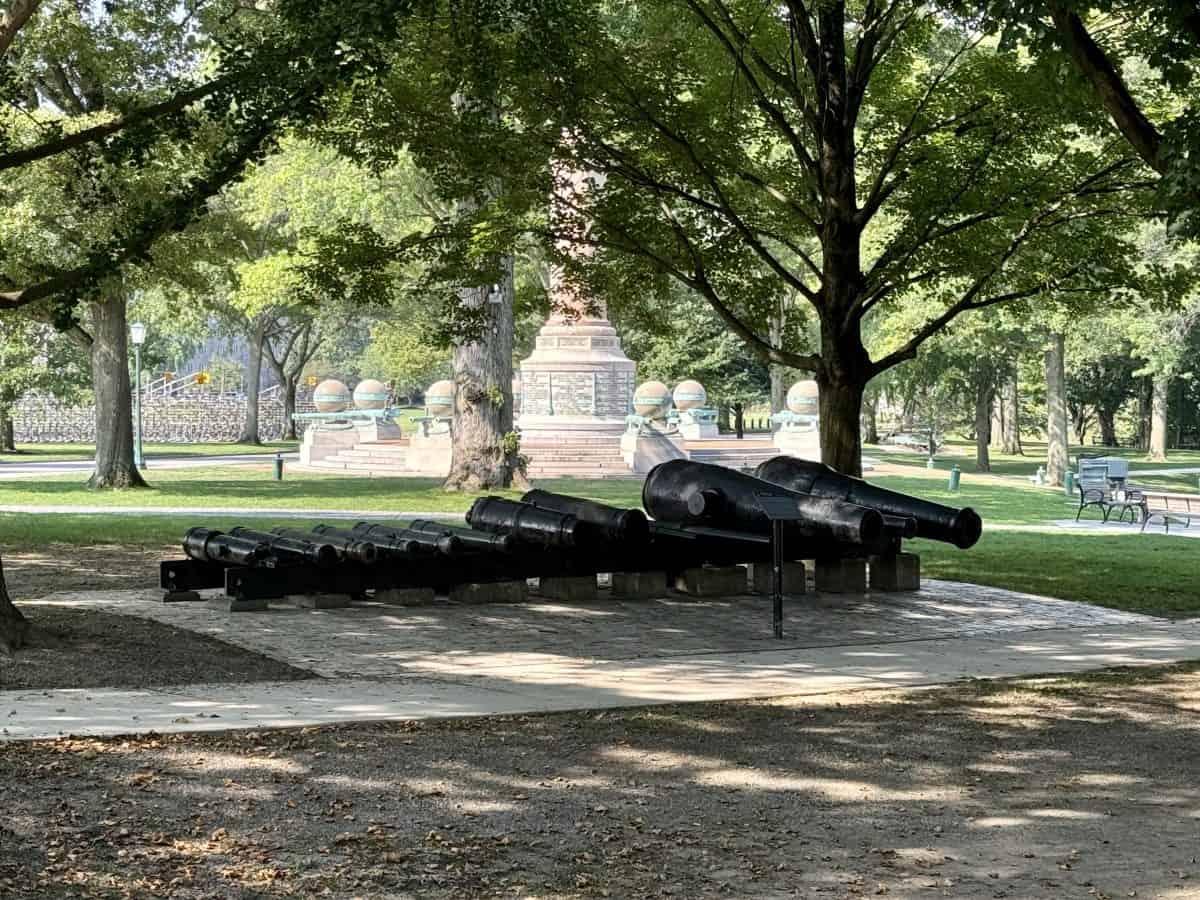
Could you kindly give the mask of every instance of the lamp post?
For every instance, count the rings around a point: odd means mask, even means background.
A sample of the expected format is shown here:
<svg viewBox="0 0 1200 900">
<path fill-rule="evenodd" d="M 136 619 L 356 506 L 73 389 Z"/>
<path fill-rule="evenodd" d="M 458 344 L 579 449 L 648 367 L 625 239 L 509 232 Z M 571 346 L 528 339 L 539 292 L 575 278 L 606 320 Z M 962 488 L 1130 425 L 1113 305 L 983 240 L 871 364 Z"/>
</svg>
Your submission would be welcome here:
<svg viewBox="0 0 1200 900">
<path fill-rule="evenodd" d="M 130 333 L 135 352 L 135 390 L 134 394 L 135 414 L 135 431 L 134 464 L 139 469 L 144 469 L 145 465 L 142 444 L 142 434 L 141 373 L 140 352 L 146 336 L 146 326 L 140 322 L 135 322 L 130 325 Z"/>
</svg>

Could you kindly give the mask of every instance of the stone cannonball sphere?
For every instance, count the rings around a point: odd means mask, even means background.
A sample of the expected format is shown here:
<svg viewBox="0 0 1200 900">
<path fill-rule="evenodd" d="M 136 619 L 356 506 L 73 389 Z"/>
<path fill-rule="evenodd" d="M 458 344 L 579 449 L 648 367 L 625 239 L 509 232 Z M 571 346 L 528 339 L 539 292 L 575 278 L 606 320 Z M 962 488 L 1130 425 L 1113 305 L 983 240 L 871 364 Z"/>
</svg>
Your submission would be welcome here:
<svg viewBox="0 0 1200 900">
<path fill-rule="evenodd" d="M 350 406 L 352 397 L 350 390 L 342 381 L 335 379 L 326 379 L 318 384 L 314 390 L 313 401 L 316 408 L 319 412 L 343 412 Z"/>
<path fill-rule="evenodd" d="M 455 388 L 454 383 L 449 380 L 441 380 L 430 386 L 425 393 L 425 404 L 427 413 L 432 416 L 439 417 L 445 417 L 453 415 Z"/>
<path fill-rule="evenodd" d="M 633 408 L 638 415 L 652 419 L 659 419 L 664 417 L 671 399 L 671 393 L 668 387 L 660 381 L 651 381 L 641 384 L 634 393 L 633 402 Z"/>
<path fill-rule="evenodd" d="M 818 386 L 814 380 L 807 380 L 794 383 L 788 391 L 786 399 L 787 408 L 793 413 L 799 415 L 819 415 Z"/>
<path fill-rule="evenodd" d="M 383 409 L 387 407 L 389 394 L 388 387 L 376 379 L 367 379 L 360 382 L 353 391 L 353 401 L 356 408 L 365 410 L 372 409 Z"/>
<path fill-rule="evenodd" d="M 703 408 L 707 401 L 707 394 L 705 388 L 696 380 L 685 380 L 676 386 L 673 393 L 674 404 L 677 409 L 684 410 Z"/>
</svg>

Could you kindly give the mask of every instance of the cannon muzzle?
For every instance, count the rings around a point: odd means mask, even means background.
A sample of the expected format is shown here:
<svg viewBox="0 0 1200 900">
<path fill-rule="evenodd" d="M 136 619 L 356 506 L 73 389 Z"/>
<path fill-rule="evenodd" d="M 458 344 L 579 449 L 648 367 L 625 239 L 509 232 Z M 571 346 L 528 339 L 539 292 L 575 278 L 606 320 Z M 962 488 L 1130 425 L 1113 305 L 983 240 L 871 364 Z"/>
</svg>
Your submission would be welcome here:
<svg viewBox="0 0 1200 900">
<path fill-rule="evenodd" d="M 185 555 L 196 560 L 227 565 L 242 565 L 246 566 L 265 565 L 270 566 L 275 562 L 267 544 L 261 541 L 225 533 L 218 530 L 201 527 L 192 527 L 185 535 L 182 545 Z"/>
<path fill-rule="evenodd" d="M 755 474 L 761 479 L 799 493 L 869 506 L 886 515 L 912 518 L 916 520 L 916 536 L 949 543 L 963 549 L 973 546 L 981 536 L 982 521 L 979 515 L 969 507 L 958 509 L 890 490 L 857 478 L 844 475 L 822 463 L 788 456 L 778 456 L 760 463 Z"/>
</svg>

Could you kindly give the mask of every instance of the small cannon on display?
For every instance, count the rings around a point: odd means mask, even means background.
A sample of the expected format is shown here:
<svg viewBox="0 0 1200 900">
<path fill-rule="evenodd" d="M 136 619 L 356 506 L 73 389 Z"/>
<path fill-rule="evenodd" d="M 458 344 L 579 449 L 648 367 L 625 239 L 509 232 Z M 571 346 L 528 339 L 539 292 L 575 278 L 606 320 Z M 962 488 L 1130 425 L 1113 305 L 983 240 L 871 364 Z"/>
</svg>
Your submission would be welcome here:
<svg viewBox="0 0 1200 900">
<path fill-rule="evenodd" d="M 477 497 L 461 524 L 428 519 L 396 524 L 362 521 L 347 527 L 320 524 L 311 531 L 191 528 L 183 539 L 184 559 L 162 562 L 161 583 L 169 598 L 194 599 L 200 589 L 224 588 L 228 599 L 259 603 L 284 596 L 331 595 L 361 599 L 391 591 L 456 591 L 461 587 L 506 583 L 524 586 L 527 579 L 539 578 L 543 595 L 553 596 L 550 586 L 590 579 L 592 597 L 598 573 L 611 574 L 614 596 L 662 596 L 668 582 L 696 594 L 695 582 L 718 570 L 729 576 L 722 589 L 705 595 L 746 593 L 745 564 L 751 564 L 760 591 L 764 566 L 772 584 L 788 584 L 784 566 L 794 566 L 803 591 L 803 560 L 816 560 L 817 590 L 851 592 L 865 589 L 866 560 L 870 560 L 871 586 L 881 590 L 917 589 L 916 557 L 902 552 L 903 541 L 916 537 L 946 542 L 965 549 L 977 542 L 983 525 L 974 510 L 950 508 L 845 476 L 819 463 L 783 456 L 762 462 L 754 476 L 723 467 L 684 460 L 663 462 L 649 472 L 642 489 L 643 511 L 535 489 L 516 500 L 494 496 Z M 623 584 L 655 584 L 657 593 L 626 593 Z"/>
</svg>

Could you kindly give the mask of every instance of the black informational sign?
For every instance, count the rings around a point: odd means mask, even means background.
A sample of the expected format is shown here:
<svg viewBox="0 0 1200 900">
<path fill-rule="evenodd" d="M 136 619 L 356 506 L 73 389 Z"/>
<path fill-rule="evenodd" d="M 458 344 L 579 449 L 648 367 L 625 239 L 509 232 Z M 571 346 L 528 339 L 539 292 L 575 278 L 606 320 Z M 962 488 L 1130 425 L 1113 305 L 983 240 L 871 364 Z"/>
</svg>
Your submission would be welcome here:
<svg viewBox="0 0 1200 900">
<path fill-rule="evenodd" d="M 772 589 L 773 633 L 776 638 L 783 638 L 783 613 L 782 600 L 784 552 L 783 552 L 784 522 L 799 520 L 801 516 L 797 502 L 794 497 L 766 492 L 756 492 L 755 496 L 760 508 L 772 524 L 772 535 L 773 585 Z"/>
</svg>

